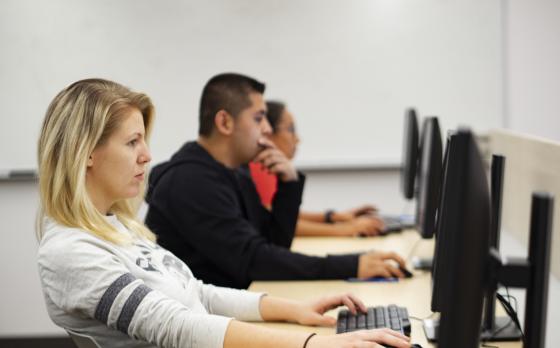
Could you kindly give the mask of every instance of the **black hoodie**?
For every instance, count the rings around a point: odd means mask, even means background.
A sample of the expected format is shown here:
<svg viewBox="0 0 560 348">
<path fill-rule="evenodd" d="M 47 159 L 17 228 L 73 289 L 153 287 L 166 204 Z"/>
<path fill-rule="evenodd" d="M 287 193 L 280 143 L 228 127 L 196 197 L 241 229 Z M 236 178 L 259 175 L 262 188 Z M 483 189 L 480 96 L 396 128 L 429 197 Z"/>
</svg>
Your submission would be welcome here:
<svg viewBox="0 0 560 348">
<path fill-rule="evenodd" d="M 189 266 L 197 278 L 214 285 L 237 288 L 247 288 L 252 280 L 292 280 L 337 279 L 355 277 L 357 272 L 358 254 L 321 257 L 313 257 L 289 251 L 294 234 L 305 178 L 300 174 L 297 182 L 278 182 L 278 189 L 270 212 L 262 206 L 257 192 L 246 166 L 233 170 L 216 161 L 209 153 L 196 142 L 188 142 L 170 160 L 153 168 L 150 174 L 148 192 L 146 199 L 149 207 L 145 222 L 158 237 L 158 243 L 172 252 Z"/>
</svg>

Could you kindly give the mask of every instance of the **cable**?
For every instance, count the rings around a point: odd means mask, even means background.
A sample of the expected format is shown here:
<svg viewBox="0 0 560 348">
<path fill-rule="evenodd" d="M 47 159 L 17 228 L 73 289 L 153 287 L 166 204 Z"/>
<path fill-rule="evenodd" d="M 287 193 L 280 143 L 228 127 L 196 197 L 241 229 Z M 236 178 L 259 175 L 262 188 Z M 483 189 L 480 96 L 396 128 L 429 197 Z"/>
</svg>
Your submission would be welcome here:
<svg viewBox="0 0 560 348">
<path fill-rule="evenodd" d="M 525 340 L 524 332 L 523 331 L 517 315 L 517 310 L 512 307 L 510 303 L 506 298 L 506 297 L 500 294 L 501 293 L 496 293 L 496 297 L 500 302 L 500 303 L 508 315 L 512 320 L 520 331 L 523 341 Z M 506 286 L 507 298 L 513 298 L 513 296 L 510 296 Z M 517 308 L 517 300 L 515 300 L 516 306 Z"/>
<path fill-rule="evenodd" d="M 524 337 L 522 329 L 521 329 L 517 314 L 517 298 L 509 294 L 509 289 L 506 287 L 504 287 L 506 291 L 506 295 L 496 293 L 496 297 L 500 302 L 510 320 L 500 327 L 495 329 L 488 338 L 481 341 L 484 343 L 490 341 L 496 337 L 500 332 L 504 330 L 514 323 L 520 332 L 522 337 Z M 488 347 L 492 348 L 494 346 L 484 345 L 484 347 Z M 514 304 L 512 308 L 511 304 L 512 300 Z"/>
</svg>

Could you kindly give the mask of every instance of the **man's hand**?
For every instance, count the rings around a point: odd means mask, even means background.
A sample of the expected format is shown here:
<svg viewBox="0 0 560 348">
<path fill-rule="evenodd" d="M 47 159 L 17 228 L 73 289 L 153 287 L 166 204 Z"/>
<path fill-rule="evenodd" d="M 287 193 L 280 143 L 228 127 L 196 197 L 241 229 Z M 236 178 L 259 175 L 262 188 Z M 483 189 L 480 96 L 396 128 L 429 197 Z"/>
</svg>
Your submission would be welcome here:
<svg viewBox="0 0 560 348">
<path fill-rule="evenodd" d="M 374 277 L 396 277 L 403 278 L 405 274 L 398 268 L 405 268 L 405 262 L 403 258 L 394 252 L 370 252 L 360 255 L 359 260 L 357 278 L 364 279 Z M 397 263 L 398 267 L 391 264 L 391 263 L 386 261 L 393 261 Z"/>
<path fill-rule="evenodd" d="M 265 138 L 259 139 L 259 143 L 264 149 L 255 157 L 254 162 L 259 162 L 272 174 L 277 175 L 281 181 L 285 182 L 292 181 L 297 181 L 298 177 L 297 171 L 290 160 L 277 148 L 273 142 Z"/>
</svg>

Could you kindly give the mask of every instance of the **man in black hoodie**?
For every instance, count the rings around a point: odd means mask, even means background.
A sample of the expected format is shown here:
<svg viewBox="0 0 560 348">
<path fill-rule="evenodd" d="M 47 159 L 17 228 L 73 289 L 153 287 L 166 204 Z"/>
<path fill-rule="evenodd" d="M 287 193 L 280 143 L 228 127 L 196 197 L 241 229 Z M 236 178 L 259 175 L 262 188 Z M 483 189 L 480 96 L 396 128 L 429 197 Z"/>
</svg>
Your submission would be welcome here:
<svg viewBox="0 0 560 348">
<path fill-rule="evenodd" d="M 201 98 L 199 120 L 199 137 L 197 141 L 185 143 L 169 161 L 154 167 L 150 175 L 147 199 L 149 207 L 145 222 L 158 236 L 158 242 L 188 264 L 196 277 L 207 283 L 234 288 L 247 288 L 252 280 L 297 280 L 363 278 L 378 276 L 404 276 L 400 269 L 386 261 L 390 259 L 403 268 L 404 260 L 394 253 L 372 252 L 363 254 L 335 255 L 315 257 L 289 251 L 294 234 L 305 178 L 282 153 L 266 137 L 272 130 L 266 118 L 266 105 L 263 98 L 265 85 L 247 76 L 229 73 L 215 76 L 205 86 Z M 278 188 L 271 211 L 263 208 L 246 166 L 252 159 L 259 162 L 279 177 Z"/>
</svg>

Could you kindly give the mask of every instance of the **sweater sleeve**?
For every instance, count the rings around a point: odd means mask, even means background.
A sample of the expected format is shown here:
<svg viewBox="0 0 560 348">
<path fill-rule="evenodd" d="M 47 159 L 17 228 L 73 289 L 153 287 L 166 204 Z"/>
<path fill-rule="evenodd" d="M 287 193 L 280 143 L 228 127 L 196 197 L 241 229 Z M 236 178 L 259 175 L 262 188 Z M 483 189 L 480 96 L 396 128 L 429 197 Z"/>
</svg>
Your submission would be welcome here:
<svg viewBox="0 0 560 348">
<path fill-rule="evenodd" d="M 209 313 L 231 317 L 245 321 L 263 321 L 262 317 L 260 313 L 260 301 L 264 293 L 258 293 L 235 289 L 214 286 L 209 284 L 205 284 L 201 281 L 198 281 L 199 289 L 199 298 Z"/>
<path fill-rule="evenodd" d="M 298 172 L 298 180 L 289 182 L 278 181 L 278 188 L 272 204 L 272 208 L 270 213 L 265 209 L 260 208 L 266 214 L 270 214 L 269 224 L 265 228 L 269 240 L 274 244 L 288 248 L 290 247 L 294 237 L 299 213 L 305 180 L 305 176 Z"/>
<path fill-rule="evenodd" d="M 183 347 L 188 346 L 221 348 L 230 319 L 222 316 L 195 313 L 179 302 L 146 286 L 141 279 L 136 279 L 105 243 L 84 232 L 77 233 L 61 233 L 40 246 L 38 260 L 39 272 L 45 293 L 59 309 L 71 314 L 96 319 L 111 328 L 122 332 L 131 337 L 152 343 L 160 347 Z"/>
</svg>

